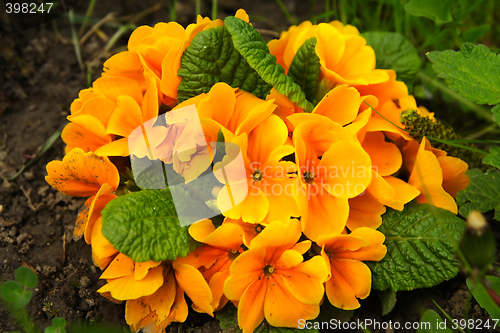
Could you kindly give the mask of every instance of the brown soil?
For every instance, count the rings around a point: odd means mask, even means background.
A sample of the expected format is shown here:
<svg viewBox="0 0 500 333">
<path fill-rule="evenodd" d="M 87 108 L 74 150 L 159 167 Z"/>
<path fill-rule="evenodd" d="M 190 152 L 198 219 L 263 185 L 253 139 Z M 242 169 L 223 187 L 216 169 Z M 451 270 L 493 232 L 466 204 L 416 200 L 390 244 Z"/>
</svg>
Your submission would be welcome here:
<svg viewBox="0 0 500 333">
<path fill-rule="evenodd" d="M 47 327 L 54 316 L 64 317 L 69 326 L 79 323 L 101 322 L 118 327 L 127 327 L 124 317 L 124 304 L 112 304 L 95 291 L 105 283 L 99 279 L 101 271 L 92 264 L 90 247 L 82 239 L 74 243 L 72 236 L 75 220 L 84 199 L 65 196 L 52 189 L 45 181 L 46 164 L 54 159 L 61 160 L 64 154 L 64 143 L 60 140 L 30 169 L 10 183 L 7 179 L 20 169 L 54 132 L 64 127 L 71 103 L 78 95 L 78 91 L 86 87 L 86 76 L 79 68 L 71 38 L 71 32 L 67 19 L 61 18 L 56 20 L 60 38 L 51 23 L 17 33 L 6 32 L 8 21 L 4 14 L 1 21 L 0 59 L 0 187 L 0 280 L 13 280 L 15 269 L 24 264 L 32 267 L 38 272 L 40 281 L 27 310 L 41 330 Z M 435 288 L 416 292 L 399 293 L 397 306 L 389 315 L 382 317 L 378 298 L 375 293 L 363 302 L 362 310 L 353 318 L 374 318 L 380 321 L 418 321 L 423 310 L 435 307 L 429 299 L 434 299 L 454 317 L 462 319 L 468 290 L 464 285 L 464 278 L 460 276 Z M 265 0 L 219 0 L 219 17 L 233 15 L 237 8 L 245 8 L 250 15 L 257 15 L 253 21 L 255 27 L 277 31 L 287 29 L 288 23 L 275 1 Z M 115 1 L 97 2 L 94 17 L 103 17 L 113 11 L 119 16 L 134 15 L 158 3 L 154 0 L 137 1 Z M 92 64 L 93 80 L 100 74 L 103 61 L 111 55 L 103 53 L 106 43 L 94 35 L 82 47 L 83 62 Z M 173 332 L 220 332 L 218 320 L 192 312 L 185 324 L 173 324 L 167 329 Z M 194 21 L 194 1 L 178 0 L 177 21 L 184 26 Z M 308 19 L 309 6 L 298 0 L 284 1 L 291 11 L 301 20 Z M 151 25 L 161 21 L 168 21 L 170 17 L 168 9 L 164 8 L 145 17 L 137 23 Z M 4 307 L 0 306 L 0 332 L 16 330 L 15 324 Z M 80 0 L 74 10 L 76 14 L 85 15 L 89 1 Z M 485 313 L 474 302 L 471 311 L 472 318 L 486 318 Z M 202 4 L 202 13 L 209 16 L 211 1 Z M 117 41 L 116 46 L 125 46 L 130 32 Z M 104 28 L 106 34 L 111 37 L 116 29 Z"/>
</svg>

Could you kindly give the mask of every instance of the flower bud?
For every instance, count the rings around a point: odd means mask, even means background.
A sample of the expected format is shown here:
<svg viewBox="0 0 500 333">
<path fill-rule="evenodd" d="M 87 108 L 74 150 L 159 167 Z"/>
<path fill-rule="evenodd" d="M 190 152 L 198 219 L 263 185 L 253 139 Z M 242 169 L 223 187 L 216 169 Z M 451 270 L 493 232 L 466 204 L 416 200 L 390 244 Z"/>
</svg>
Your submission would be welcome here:
<svg viewBox="0 0 500 333">
<path fill-rule="evenodd" d="M 487 269 L 495 261 L 497 256 L 496 242 L 493 234 L 487 222 L 482 214 L 476 211 L 472 211 L 467 218 L 467 227 L 465 233 L 460 242 L 460 249 L 468 262 L 472 267 L 480 270 Z"/>
</svg>

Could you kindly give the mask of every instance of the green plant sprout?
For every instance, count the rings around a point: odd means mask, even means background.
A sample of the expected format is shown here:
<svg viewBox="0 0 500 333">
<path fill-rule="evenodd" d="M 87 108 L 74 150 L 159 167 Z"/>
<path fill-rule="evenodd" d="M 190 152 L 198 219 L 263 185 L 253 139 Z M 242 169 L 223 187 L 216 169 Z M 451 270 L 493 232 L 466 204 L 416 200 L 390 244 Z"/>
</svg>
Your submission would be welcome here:
<svg viewBox="0 0 500 333">
<path fill-rule="evenodd" d="M 1 297 L 4 303 L 10 311 L 11 316 L 16 320 L 22 331 L 15 331 L 10 333 L 41 333 L 31 318 L 27 315 L 26 307 L 32 299 L 33 293 L 32 289 L 38 285 L 38 278 L 36 273 L 32 269 L 22 266 L 15 270 L 15 280 L 7 281 L 1 284 L 0 288 L 1 292 Z M 125 333 L 126 331 L 120 329 L 107 327 L 97 324 L 93 324 L 89 326 L 77 325 L 71 329 L 70 333 L 100 333 L 104 332 L 111 333 Z M 66 326 L 66 320 L 61 317 L 53 317 L 51 325 L 44 330 L 44 333 L 67 333 Z"/>
</svg>

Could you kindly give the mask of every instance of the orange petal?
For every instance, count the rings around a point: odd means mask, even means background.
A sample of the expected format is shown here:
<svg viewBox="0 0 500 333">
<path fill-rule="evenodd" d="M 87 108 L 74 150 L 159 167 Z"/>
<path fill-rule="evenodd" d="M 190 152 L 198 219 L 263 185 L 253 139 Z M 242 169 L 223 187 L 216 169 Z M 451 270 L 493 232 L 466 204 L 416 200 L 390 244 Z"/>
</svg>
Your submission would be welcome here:
<svg viewBox="0 0 500 333">
<path fill-rule="evenodd" d="M 117 134 L 124 137 L 128 137 L 131 132 L 137 127 L 142 125 L 143 121 L 142 113 L 141 109 L 138 104 L 132 97 L 128 96 L 119 96 L 116 101 L 116 107 L 109 121 L 107 129 L 107 133 Z"/>
<path fill-rule="evenodd" d="M 99 191 L 96 195 L 96 199 L 90 208 L 89 213 L 89 217 L 88 222 L 85 228 L 85 239 L 88 244 L 92 243 L 91 238 L 91 233 L 95 222 L 97 218 L 101 217 L 101 212 L 109 202 L 118 197 L 114 194 L 110 193 L 114 190 L 107 184 L 103 184 Z"/>
<path fill-rule="evenodd" d="M 231 276 L 226 281 L 224 288 L 224 294 L 231 300 L 240 300 L 248 286 L 260 278 L 258 277 L 263 275 L 263 270 L 265 266 L 264 261 L 266 254 L 266 250 L 262 247 L 257 247 L 257 248 L 246 251 L 236 258 L 230 268 Z"/>
<path fill-rule="evenodd" d="M 408 183 L 421 191 L 421 193 L 417 198 L 418 203 L 430 203 L 435 206 L 442 208 L 447 209 L 456 214 L 458 210 L 456 203 L 452 196 L 445 191 L 442 186 L 443 180 L 442 170 L 436 156 L 432 152 L 425 150 L 427 139 L 424 137 L 420 146 L 411 175 L 410 176 Z"/>
<path fill-rule="evenodd" d="M 317 114 L 322 115 L 332 120 L 342 126 L 349 124 L 356 118 L 361 101 L 359 92 L 355 88 L 349 87 L 346 85 L 342 85 L 336 87 L 327 93 L 314 109 L 313 114 Z"/>
<path fill-rule="evenodd" d="M 319 313 L 319 303 L 311 305 L 302 303 L 289 292 L 287 288 L 287 282 L 280 276 L 274 273 L 267 283 L 268 284 L 267 293 L 265 299 L 264 310 L 266 319 L 272 326 L 279 327 L 297 327 L 300 319 L 310 320 L 317 317 Z M 321 284 L 321 291 L 323 288 Z"/>
<path fill-rule="evenodd" d="M 365 299 L 369 294 L 371 289 L 371 271 L 365 264 L 359 261 L 346 259 L 331 260 L 332 278 L 326 282 L 326 293 L 331 304 L 336 307 L 345 310 L 351 310 L 359 308 L 360 306 L 357 298 Z"/>
<path fill-rule="evenodd" d="M 192 266 L 183 264 L 180 264 L 175 266 L 175 273 L 177 282 L 181 288 L 189 297 L 197 307 L 209 315 L 213 316 L 213 309 L 211 304 L 213 299 L 212 293 L 207 283 L 200 272 Z"/>
<path fill-rule="evenodd" d="M 139 83 L 132 79 L 124 77 L 101 77 L 94 81 L 93 88 L 97 91 L 105 95 L 109 100 L 116 101 L 119 96 L 129 96 L 133 98 L 137 103 L 141 104 L 143 96 L 141 88 Z"/>
<path fill-rule="evenodd" d="M 118 278 L 132 275 L 134 271 L 135 265 L 134 261 L 123 253 L 119 253 L 103 273 L 99 279 L 116 279 Z"/>
<path fill-rule="evenodd" d="M 388 249 L 383 244 L 385 240 L 385 236 L 380 232 L 371 228 L 364 227 L 354 230 L 349 236 L 367 241 L 369 245 L 364 246 L 357 250 L 353 251 L 338 252 L 334 255 L 338 258 L 353 259 L 363 261 L 378 261 L 382 260 L 386 253 Z"/>
<path fill-rule="evenodd" d="M 363 149 L 369 154 L 374 168 L 380 176 L 387 176 L 393 174 L 399 170 L 402 164 L 402 155 L 398 148 L 395 144 L 385 141 L 385 135 L 381 132 L 367 132 L 362 145 Z"/>
<path fill-rule="evenodd" d="M 334 197 L 329 193 L 321 188 L 320 190 L 323 190 L 323 194 L 319 195 L 311 195 L 307 201 L 308 205 L 307 211 L 307 215 L 302 215 L 301 221 L 304 234 L 310 239 L 314 241 L 321 235 L 339 234 L 344 229 L 349 213 L 348 199 Z M 304 196 L 303 201 L 307 198 Z"/>
<path fill-rule="evenodd" d="M 457 196 L 458 192 L 464 189 L 469 185 L 470 179 L 465 173 L 468 169 L 468 164 L 458 158 L 453 157 L 449 156 L 443 156 L 438 158 L 438 161 L 443 172 L 443 189 L 447 192 L 453 197 Z"/>
<path fill-rule="evenodd" d="M 324 295 L 324 290 L 323 283 L 330 277 L 330 273 L 327 269 L 327 266 L 322 256 L 316 256 L 295 267 L 287 269 L 276 269 L 274 273 L 282 276 L 284 284 L 289 292 L 302 303 L 316 305 L 320 303 Z"/>
<path fill-rule="evenodd" d="M 349 217 L 346 223 L 346 227 L 351 231 L 361 227 L 368 227 L 376 229 L 381 225 L 382 221 L 381 215 L 385 213 L 386 209 L 384 205 L 377 200 L 373 195 L 366 191 L 365 193 L 354 198 L 349 199 Z"/>
<path fill-rule="evenodd" d="M 119 175 L 115 166 L 111 163 L 107 157 L 100 157 L 90 152 L 85 154 L 82 149 L 75 148 L 64 157 L 62 161 L 53 161 L 47 164 L 47 170 L 48 176 L 45 178 L 48 183 L 62 193 L 74 196 L 89 196 L 97 193 L 103 184 L 108 183 L 115 191 L 119 183 Z"/>
<path fill-rule="evenodd" d="M 104 97 L 96 97 L 84 102 L 79 111 L 67 117 L 68 120 L 72 122 L 75 119 L 82 115 L 88 115 L 93 117 L 101 122 L 104 128 L 108 126 L 109 119 L 115 108 L 115 103 L 112 101 Z M 92 130 L 92 128 L 89 129 Z"/>
<path fill-rule="evenodd" d="M 122 138 L 115 141 L 113 141 L 100 147 L 96 150 L 95 149 L 95 154 L 99 156 L 120 156 L 125 157 L 130 155 L 129 151 L 128 140 L 127 138 Z"/>
<path fill-rule="evenodd" d="M 113 298 L 120 300 L 124 300 L 135 299 L 144 296 L 150 295 L 157 291 L 163 285 L 163 266 L 159 266 L 149 270 L 149 271 L 145 278 L 141 280 L 135 280 L 133 275 L 125 276 L 120 278 L 109 280 L 109 282 L 98 290 L 99 293 L 110 292 Z"/>
<path fill-rule="evenodd" d="M 245 291 L 241 298 L 240 302 L 238 304 L 238 321 L 239 327 L 243 329 L 243 333 L 252 333 L 263 320 L 265 316 L 264 313 L 264 303 L 266 296 L 266 284 L 264 279 L 259 279 L 252 282 Z M 227 282 L 226 284 L 225 290 L 227 290 Z"/>
<path fill-rule="evenodd" d="M 100 216 L 96 221 L 92 230 L 92 257 L 94 264 L 98 266 L 102 270 L 104 270 L 119 252 L 115 249 L 111 243 L 103 236 L 102 231 L 102 222 Z"/>
<path fill-rule="evenodd" d="M 150 269 L 158 266 L 163 262 L 146 261 L 148 262 L 140 262 L 142 263 L 135 262 L 134 273 L 134 279 L 137 280 L 141 280 L 146 277 L 147 274 Z"/>
<path fill-rule="evenodd" d="M 73 123 L 68 123 L 64 128 L 61 134 L 62 140 L 66 143 L 65 152 L 67 154 L 72 150 L 76 148 L 80 148 L 85 152 L 95 152 L 99 148 L 104 145 L 112 141 L 113 136 L 106 134 L 103 135 L 95 134 L 95 132 L 89 129 Z"/>
<path fill-rule="evenodd" d="M 370 183 L 372 177 L 370 156 L 362 149 L 360 145 L 353 142 L 345 141 L 339 141 L 334 143 L 322 157 L 318 170 L 318 175 L 323 183 L 324 188 L 335 197 L 348 199 L 356 196 L 363 192 Z"/>
</svg>

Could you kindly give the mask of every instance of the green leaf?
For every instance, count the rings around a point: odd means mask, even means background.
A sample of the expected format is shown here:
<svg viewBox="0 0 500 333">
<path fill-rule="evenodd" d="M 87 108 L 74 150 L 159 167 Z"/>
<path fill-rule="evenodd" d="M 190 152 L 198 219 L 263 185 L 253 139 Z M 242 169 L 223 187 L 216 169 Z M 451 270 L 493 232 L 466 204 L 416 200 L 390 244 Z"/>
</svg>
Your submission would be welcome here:
<svg viewBox="0 0 500 333">
<path fill-rule="evenodd" d="M 406 11 L 412 15 L 420 17 L 425 17 L 435 21 L 438 25 L 453 21 L 453 19 L 450 10 L 450 6 L 453 2 L 453 0 L 410 0 L 404 7 Z"/>
<path fill-rule="evenodd" d="M 8 303 L 15 309 L 20 309 L 26 306 L 30 302 L 32 295 L 32 290 L 25 290 L 18 282 L 14 281 L 7 281 L 1 285 L 1 294 L 3 299 Z"/>
<path fill-rule="evenodd" d="M 466 172 L 470 179 L 470 183 L 468 187 L 458 193 L 457 200 L 460 215 L 466 217 L 472 210 L 476 210 L 482 213 L 495 209 L 495 219 L 500 221 L 500 171 L 495 170 L 484 173 L 478 169 L 472 169 Z"/>
<path fill-rule="evenodd" d="M 464 97 L 479 104 L 487 104 L 492 105 L 500 103 L 500 56 L 493 53 L 484 45 L 474 45 L 470 43 L 464 43 L 460 51 L 456 52 L 451 50 L 430 52 L 426 55 L 433 63 L 433 68 L 438 74 L 438 76 L 446 80 L 449 87 L 457 92 Z"/>
<path fill-rule="evenodd" d="M 238 87 L 241 89 L 252 93 L 258 97 L 264 99 L 271 90 L 271 86 L 264 81 L 248 64 L 235 49 L 230 35 L 225 26 L 200 31 L 193 39 L 182 55 L 181 64 L 178 73 L 182 80 L 178 88 L 178 100 L 181 102 L 200 94 L 209 92 L 210 88 L 218 82 L 224 82 L 235 88 Z"/>
<path fill-rule="evenodd" d="M 314 105 L 316 103 L 314 99 L 315 97 L 321 72 L 321 67 L 319 58 L 315 52 L 315 48 L 317 40 L 314 36 L 311 38 L 306 40 L 302 46 L 298 50 L 293 59 L 288 72 L 288 76 L 292 77 L 295 83 L 297 83 L 305 94 L 308 101 Z"/>
<path fill-rule="evenodd" d="M 419 204 L 414 201 L 406 205 L 402 212 L 391 209 L 383 215 L 383 222 L 379 230 L 386 236 L 387 255 L 380 262 L 367 262 L 372 271 L 372 279 L 374 289 L 382 290 L 391 289 L 392 291 L 409 290 L 426 287 L 432 287 L 455 276 L 458 272 L 458 264 L 454 257 L 456 244 L 465 230 L 465 222 L 449 211 L 427 204 Z"/>
<path fill-rule="evenodd" d="M 144 190 L 121 196 L 109 202 L 102 212 L 102 233 L 118 251 L 124 253 L 136 262 L 173 260 L 180 256 L 184 257 L 195 248 L 197 243 L 188 235 L 188 227 L 181 227 L 169 189 L 163 190 Z"/>
<path fill-rule="evenodd" d="M 382 316 L 384 316 L 390 313 L 396 304 L 397 300 L 396 295 L 398 294 L 397 293 L 393 291 L 388 289 L 389 290 L 377 290 L 377 293 L 379 297 L 381 303 L 382 311 Z"/>
<path fill-rule="evenodd" d="M 496 122 L 500 123 L 500 104 L 499 104 L 495 106 L 491 110 L 493 114 L 493 118 Z"/>
<path fill-rule="evenodd" d="M 64 329 L 66 326 L 66 320 L 64 318 L 60 317 L 56 317 L 52 319 L 52 326 L 59 329 Z"/>
<path fill-rule="evenodd" d="M 391 32 L 368 32 L 361 35 L 367 40 L 367 44 L 374 49 L 376 56 L 376 68 L 383 69 L 395 69 L 398 79 L 403 81 L 407 84 L 413 83 L 420 69 L 421 61 L 416 49 L 405 37 L 400 34 Z"/>
<path fill-rule="evenodd" d="M 490 30 L 490 26 L 489 24 L 485 24 L 477 27 L 474 27 L 466 31 L 462 34 L 462 38 L 464 42 L 469 42 L 473 43 L 474 42 L 489 31 Z"/>
<path fill-rule="evenodd" d="M 491 148 L 490 149 L 490 154 L 486 156 L 483 160 L 483 163 L 485 163 L 493 166 L 499 169 L 500 169 L 500 147 L 493 147 Z"/>
<path fill-rule="evenodd" d="M 435 311 L 431 309 L 428 309 L 421 318 L 420 323 L 419 330 L 418 328 L 417 333 L 432 333 L 437 332 L 450 333 L 454 332 L 446 326 L 446 321 L 441 318 L 439 314 Z"/>
<path fill-rule="evenodd" d="M 261 35 L 248 23 L 238 18 L 229 15 L 225 20 L 225 25 L 231 36 L 235 48 L 245 59 L 248 63 L 260 76 L 264 81 L 270 84 L 280 93 L 289 97 L 289 99 L 307 112 L 311 112 L 314 106 L 307 100 L 306 96 L 299 85 L 297 85 L 291 77 L 285 75 L 285 71 L 280 65 L 276 63 L 276 58 L 270 54 L 267 44 L 263 40 Z"/>
<path fill-rule="evenodd" d="M 500 308 L 494 301 L 489 294 L 486 288 L 483 283 L 478 281 L 474 282 L 472 278 L 468 278 L 466 282 L 469 289 L 474 297 L 481 307 L 487 310 L 490 316 L 494 319 L 500 319 Z M 500 294 L 500 278 L 492 276 L 487 276 L 485 277 L 491 284 L 491 288 L 498 294 Z"/>
<path fill-rule="evenodd" d="M 20 266 L 20 267 L 16 269 L 15 274 L 16 280 L 22 285 L 28 288 L 35 288 L 38 283 L 38 278 L 36 274 L 33 270 L 29 268 L 24 266 Z"/>
</svg>

